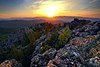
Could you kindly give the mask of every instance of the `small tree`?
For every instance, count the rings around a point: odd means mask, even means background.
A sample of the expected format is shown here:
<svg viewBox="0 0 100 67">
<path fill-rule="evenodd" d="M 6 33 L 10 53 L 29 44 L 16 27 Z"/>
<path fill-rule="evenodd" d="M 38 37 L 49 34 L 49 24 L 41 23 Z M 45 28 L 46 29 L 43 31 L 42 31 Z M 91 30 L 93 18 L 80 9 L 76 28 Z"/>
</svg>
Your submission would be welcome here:
<svg viewBox="0 0 100 67">
<path fill-rule="evenodd" d="M 15 46 L 12 46 L 10 53 L 10 54 L 13 58 L 20 59 L 23 57 L 23 51 L 22 50 L 18 48 L 14 45 Z"/>
<path fill-rule="evenodd" d="M 32 31 L 28 33 L 27 34 L 28 38 L 31 44 L 33 44 L 34 40 L 35 42 L 34 32 Z"/>
<path fill-rule="evenodd" d="M 67 41 L 71 33 L 70 29 L 67 27 L 65 27 L 60 35 L 59 34 L 58 41 L 59 41 L 55 46 L 58 48 L 64 45 Z M 57 45 L 58 45 L 58 46 L 57 47 Z"/>
<path fill-rule="evenodd" d="M 50 46 L 46 44 L 42 46 L 41 49 L 41 53 L 43 53 L 47 50 L 51 48 L 51 46 Z"/>
<path fill-rule="evenodd" d="M 23 36 L 22 43 L 24 46 L 29 44 L 30 42 L 30 41 L 26 34 Z"/>
</svg>

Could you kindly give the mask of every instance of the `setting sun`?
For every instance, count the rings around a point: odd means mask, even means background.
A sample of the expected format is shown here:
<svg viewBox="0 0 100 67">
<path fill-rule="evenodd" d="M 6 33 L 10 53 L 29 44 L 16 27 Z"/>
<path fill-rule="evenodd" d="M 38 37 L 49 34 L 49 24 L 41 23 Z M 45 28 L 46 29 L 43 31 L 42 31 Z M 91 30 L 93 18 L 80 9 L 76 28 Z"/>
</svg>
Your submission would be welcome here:
<svg viewBox="0 0 100 67">
<path fill-rule="evenodd" d="M 38 2 L 39 5 L 37 10 L 33 10 L 33 15 L 35 13 L 37 15 L 46 17 L 50 17 L 51 19 L 51 17 L 60 16 L 62 14 L 66 15 L 65 14 L 65 8 L 67 8 L 67 10 L 71 8 L 69 7 L 70 3 L 65 4 L 67 5 L 63 4 L 66 2 L 64 1 L 53 1 L 49 0 L 51 1 L 47 1 L 41 2 L 43 1 Z M 34 5 L 33 6 L 34 8 Z"/>
<path fill-rule="evenodd" d="M 56 12 L 57 12 L 59 7 L 57 6 L 59 5 L 49 5 L 45 7 L 44 12 L 48 17 L 52 17 L 55 16 Z"/>
<path fill-rule="evenodd" d="M 51 3 L 49 3 L 45 4 L 47 3 L 42 3 L 42 4 L 38 9 L 36 12 L 38 15 L 48 17 L 53 17 L 58 15 L 58 13 L 63 9 L 61 7 L 63 6 L 59 3 L 49 2 Z M 59 9 L 60 9 L 60 10 L 59 11 Z M 34 11 L 33 10 L 33 12 L 34 12 Z"/>
</svg>

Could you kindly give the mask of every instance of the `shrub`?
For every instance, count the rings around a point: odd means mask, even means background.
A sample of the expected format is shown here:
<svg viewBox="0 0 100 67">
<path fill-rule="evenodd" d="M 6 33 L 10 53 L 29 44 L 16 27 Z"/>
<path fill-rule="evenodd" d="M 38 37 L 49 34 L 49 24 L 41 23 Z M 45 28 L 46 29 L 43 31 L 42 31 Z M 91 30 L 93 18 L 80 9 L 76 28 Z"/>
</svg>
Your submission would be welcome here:
<svg viewBox="0 0 100 67">
<path fill-rule="evenodd" d="M 23 56 L 23 51 L 19 48 L 17 48 L 14 44 L 11 49 L 10 54 L 12 58 L 21 59 Z"/>
<path fill-rule="evenodd" d="M 55 44 L 55 48 L 59 49 L 59 48 L 64 46 L 66 43 L 71 33 L 70 29 L 67 27 L 65 27 L 62 31 L 62 32 L 58 37 L 58 42 Z"/>
<path fill-rule="evenodd" d="M 27 32 L 27 36 L 31 44 L 33 44 L 34 40 L 35 42 L 34 32 L 32 31 L 28 33 Z"/>
<path fill-rule="evenodd" d="M 24 46 L 25 46 L 29 44 L 30 42 L 30 41 L 26 34 L 23 36 L 22 43 Z"/>
<path fill-rule="evenodd" d="M 51 48 L 51 46 L 50 46 L 46 44 L 42 46 L 41 49 L 41 53 L 43 53 L 47 50 Z"/>
</svg>

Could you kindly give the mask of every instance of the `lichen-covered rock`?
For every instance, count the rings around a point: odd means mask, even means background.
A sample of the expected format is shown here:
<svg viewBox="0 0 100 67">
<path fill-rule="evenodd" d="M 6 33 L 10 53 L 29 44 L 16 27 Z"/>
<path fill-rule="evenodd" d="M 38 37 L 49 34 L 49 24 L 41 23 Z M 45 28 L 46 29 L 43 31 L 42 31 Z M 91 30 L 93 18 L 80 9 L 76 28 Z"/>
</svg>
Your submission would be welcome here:
<svg viewBox="0 0 100 67">
<path fill-rule="evenodd" d="M 91 66 L 100 66 L 100 57 L 93 57 L 95 58 L 90 58 L 89 63 Z"/>
<path fill-rule="evenodd" d="M 63 67 L 99 67 L 100 65 L 100 30 L 100 21 L 92 22 L 92 21 L 75 19 L 70 23 L 68 23 L 69 27 L 67 29 L 67 25 L 64 24 L 64 26 L 59 24 L 60 25 L 55 25 L 54 23 L 54 29 L 53 27 L 52 29 L 53 25 L 46 23 L 45 25 L 45 23 L 37 25 L 36 26 L 37 29 L 36 30 L 34 26 L 29 28 L 24 28 L 17 30 L 19 31 L 13 32 L 9 35 L 7 40 L 2 44 L 1 44 L 0 48 L 4 49 L 5 50 L 0 50 L 1 52 L 1 56 L 0 58 L 1 60 L 3 56 L 4 60 L 6 58 L 11 58 L 16 56 L 16 59 L 18 59 L 18 61 L 23 62 L 24 67 L 26 64 L 27 66 L 28 67 Z M 22 67 L 22 65 L 15 60 L 13 59 L 11 60 L 7 60 L 0 64 L 0 67 Z M 14 45 L 14 43 L 16 48 L 21 50 L 22 51 L 20 54 L 23 56 L 21 57 L 20 58 L 19 54 L 20 50 L 18 53 L 18 56 L 12 52 L 13 50 L 9 48 Z M 39 31 L 41 35 L 36 35 L 36 38 L 34 38 L 33 34 L 38 34 Z M 24 43 L 23 39 L 24 41 L 23 36 L 25 35 L 27 34 L 27 38 L 26 36 L 25 41 Z M 26 41 L 30 40 L 29 41 L 27 44 Z M 25 62 L 24 62 L 25 60 L 29 60 Z M 23 40 L 22 41 L 22 42 L 19 41 Z M 10 52 L 11 54 L 11 55 L 9 54 Z M 57 36 L 52 36 L 55 35 Z M 27 52 L 30 51 L 32 52 Z M 27 63 L 28 61 L 28 65 Z M 42 29 L 39 29 L 40 28 Z M 36 31 L 38 32 L 35 32 Z M 24 44 L 25 43 L 25 46 Z M 34 48 L 31 48 L 32 47 Z M 15 51 L 16 53 L 16 50 Z"/>
<path fill-rule="evenodd" d="M 53 59 L 56 53 L 56 49 L 52 48 L 50 49 L 45 52 L 46 53 L 36 55 L 36 56 L 32 58 L 30 67 L 46 67 L 47 64 L 49 60 Z"/>
<path fill-rule="evenodd" d="M 48 62 L 47 67 L 54 67 L 52 66 L 57 67 L 64 67 L 68 66 L 71 67 L 82 66 L 82 63 L 84 67 L 85 61 L 82 57 L 78 51 L 76 47 L 72 46 L 65 46 L 65 47 L 57 51 L 57 53 L 54 59 L 49 61 L 49 64 Z"/>
<path fill-rule="evenodd" d="M 7 60 L 1 63 L 0 66 L 1 67 L 23 67 L 21 63 L 19 63 L 14 59 L 10 60 Z"/>
<path fill-rule="evenodd" d="M 50 60 L 48 64 L 47 63 L 47 67 L 67 67 L 65 66 L 72 67 L 89 67 L 87 66 L 92 67 L 97 67 L 95 66 L 99 67 L 100 65 L 100 60 L 99 53 L 96 54 L 97 55 L 92 55 L 91 53 L 95 54 L 94 53 L 94 52 L 97 53 L 95 52 L 100 52 L 99 48 L 96 48 L 100 46 L 100 38 L 99 34 L 97 35 L 91 35 L 93 36 L 90 35 L 83 38 L 84 37 L 76 37 L 71 40 L 70 44 L 66 44 L 65 47 L 62 48 L 58 50 L 56 55 L 54 59 Z M 97 50 L 96 51 L 92 50 L 93 52 L 92 52 L 89 50 L 93 48 Z M 98 56 L 94 58 L 92 58 L 90 57 L 94 57 L 92 56 Z"/>
</svg>

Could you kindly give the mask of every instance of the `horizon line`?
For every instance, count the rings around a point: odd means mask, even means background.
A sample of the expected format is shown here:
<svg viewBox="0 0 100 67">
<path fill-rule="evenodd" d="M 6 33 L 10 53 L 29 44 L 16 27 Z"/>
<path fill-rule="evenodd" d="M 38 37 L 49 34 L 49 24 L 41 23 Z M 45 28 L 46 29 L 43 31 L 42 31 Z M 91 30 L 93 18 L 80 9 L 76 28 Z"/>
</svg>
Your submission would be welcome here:
<svg viewBox="0 0 100 67">
<path fill-rule="evenodd" d="M 41 16 L 29 17 L 25 16 L 27 17 L 0 17 L 0 19 L 10 19 L 13 18 L 11 19 L 20 18 L 48 18 L 50 17 Z M 90 17 L 78 16 L 56 16 L 51 18 L 62 17 L 70 17 L 83 18 L 98 18 L 99 20 L 100 17 Z"/>
</svg>

